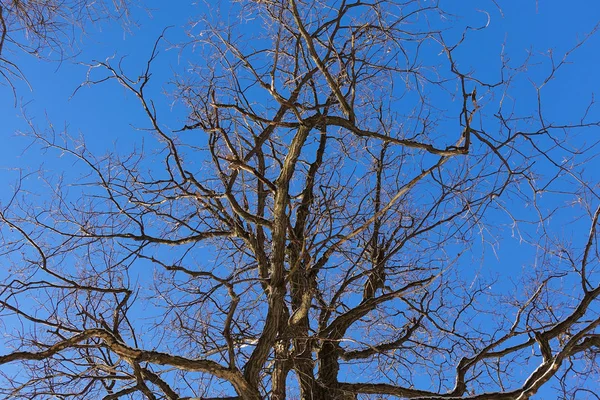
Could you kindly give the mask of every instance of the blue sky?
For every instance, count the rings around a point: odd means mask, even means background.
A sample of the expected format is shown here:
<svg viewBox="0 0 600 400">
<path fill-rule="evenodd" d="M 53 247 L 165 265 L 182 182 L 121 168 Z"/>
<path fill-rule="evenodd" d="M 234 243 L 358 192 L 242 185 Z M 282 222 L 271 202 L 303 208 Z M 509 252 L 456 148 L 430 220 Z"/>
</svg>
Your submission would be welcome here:
<svg viewBox="0 0 600 400">
<path fill-rule="evenodd" d="M 77 55 L 61 62 L 42 61 L 17 52 L 12 59 L 20 65 L 30 85 L 17 81 L 17 105 L 8 87 L 0 85 L 0 137 L 3 144 L 0 148 L 0 184 L 8 189 L 18 176 L 18 168 L 31 173 L 40 167 L 50 175 L 64 174 L 72 180 L 81 172 L 72 168 L 74 162 L 54 152 L 44 152 L 16 132 L 28 130 L 22 111 L 26 113 L 41 131 L 53 125 L 58 133 L 66 128 L 74 136 L 82 135 L 93 153 L 123 152 L 149 138 L 141 131 L 134 129 L 148 126 L 135 98 L 113 82 L 82 88 L 73 93 L 86 78 L 88 66 L 111 57 L 115 60 L 123 59 L 124 69 L 134 75 L 143 69 L 156 39 L 166 27 L 171 26 L 165 33 L 167 39 L 174 43 L 185 39 L 184 29 L 187 23 L 205 12 L 204 2 L 190 5 L 183 1 L 171 2 L 145 2 L 150 11 L 135 10 L 132 18 L 135 24 L 125 29 L 115 24 L 105 23 L 89 27 L 87 35 L 78 37 L 81 41 Z M 473 70 L 483 81 L 499 80 L 500 52 L 504 53 L 512 66 L 519 66 L 530 56 L 529 67 L 519 75 L 508 97 L 503 101 L 523 115 L 537 107 L 534 84 L 540 84 L 550 71 L 550 51 L 557 62 L 600 22 L 600 2 L 591 0 L 565 3 L 557 0 L 498 1 L 502 11 L 491 1 L 448 1 L 440 2 L 450 12 L 456 14 L 456 26 L 488 27 L 469 33 L 463 49 L 457 52 L 462 70 Z M 545 116 L 551 121 L 561 124 L 577 121 L 595 93 L 600 93 L 600 35 L 595 35 L 573 53 L 554 79 L 543 90 Z M 471 256 L 473 269 L 465 275 L 500 276 L 498 285 L 509 291 L 511 278 L 540 258 L 533 248 L 519 245 L 519 239 L 501 210 L 490 213 L 490 218 L 497 218 L 497 230 L 491 234 L 483 233 Z M 175 129 L 185 124 L 185 110 L 162 93 L 172 90 L 169 80 L 174 72 L 185 72 L 187 65 L 185 60 L 191 53 L 161 44 L 160 54 L 155 63 L 149 89 L 156 103 L 161 119 L 170 128 Z M 571 212 L 560 212 L 551 222 L 558 237 L 575 242 L 585 239 L 589 225 L 588 220 L 571 221 L 578 211 Z M 580 143 L 597 141 L 600 128 L 586 130 L 585 136 L 577 139 Z M 597 160 L 590 160 L 585 172 L 591 179 L 599 166 Z M 547 208 L 565 204 L 567 200 L 558 196 L 548 200 Z M 456 40 L 461 30 L 446 32 L 448 41 Z M 11 194 L 11 189 L 0 192 L 0 201 L 6 202 Z M 600 120 L 600 110 L 591 108 L 590 119 Z M 521 211 L 526 217 L 531 209 L 524 207 Z M 103 74 L 94 71 L 92 77 L 99 77 Z M 250 28 L 261 29 L 257 22 Z M 533 228 L 525 234 L 535 235 Z M 486 112 L 492 114 L 495 110 L 491 107 Z M 34 173 L 29 180 L 38 179 Z M 501 100 L 495 97 L 490 104 Z M 448 121 L 449 127 L 457 121 Z"/>
<path fill-rule="evenodd" d="M 2 87 L 3 138 L 12 138 L 15 130 L 25 126 L 19 118 L 21 105 L 40 123 L 46 116 L 57 126 L 67 123 L 71 130 L 82 132 L 94 142 L 94 136 L 102 134 L 102 143 L 111 143 L 107 138 L 123 138 L 122 132 L 141 115 L 126 92 L 110 84 L 85 88 L 72 97 L 73 92 L 86 77 L 87 68 L 84 64 L 113 57 L 117 60 L 124 56 L 124 68 L 133 74 L 142 69 L 154 42 L 165 28 L 171 26 L 166 33 L 167 39 L 175 43 L 184 38 L 182 30 L 193 17 L 204 14 L 205 8 L 202 2 L 192 5 L 182 2 L 171 3 L 166 7 L 156 1 L 144 3 L 150 11 L 134 10 L 132 19 L 138 26 L 132 25 L 125 29 L 114 24 L 104 23 L 89 27 L 86 35 L 80 35 L 79 52 L 74 59 L 67 59 L 60 63 L 40 61 L 18 51 L 13 58 L 23 70 L 31 86 L 31 90 L 22 82 L 17 82 L 19 107 L 14 107 L 14 99 L 6 86 Z M 535 82 L 549 70 L 547 54 L 551 49 L 558 60 L 599 22 L 600 6 L 596 1 L 581 1 L 575 6 L 566 6 L 560 1 L 532 1 L 501 3 L 502 12 L 490 1 L 448 1 L 440 3 L 446 10 L 457 15 L 457 26 L 482 26 L 489 22 L 488 28 L 470 34 L 464 49 L 457 51 L 461 58 L 460 65 L 465 70 L 473 69 L 483 80 L 498 80 L 499 54 L 503 50 L 513 65 L 518 65 L 528 57 L 533 57 L 535 61 L 519 86 L 519 98 L 514 100 L 518 107 L 531 107 L 534 93 L 529 80 Z M 600 45 L 600 37 L 596 36 L 573 54 L 559 76 L 545 90 L 547 112 L 564 119 L 576 116 L 598 88 L 599 84 L 595 72 L 600 60 L 597 50 Z M 154 75 L 151 87 L 157 93 L 169 89 L 168 81 L 173 72 L 185 71 L 185 57 L 179 59 L 178 49 L 167 50 L 163 49 L 153 69 Z M 183 118 L 183 114 L 165 115 L 175 123 Z M 5 158 L 19 151 L 19 146 L 13 149 L 10 142 Z M 447 37 L 457 36 L 448 31 Z M 108 114 L 111 118 L 97 118 Z M 253 28 L 260 29 L 258 22 Z"/>
</svg>

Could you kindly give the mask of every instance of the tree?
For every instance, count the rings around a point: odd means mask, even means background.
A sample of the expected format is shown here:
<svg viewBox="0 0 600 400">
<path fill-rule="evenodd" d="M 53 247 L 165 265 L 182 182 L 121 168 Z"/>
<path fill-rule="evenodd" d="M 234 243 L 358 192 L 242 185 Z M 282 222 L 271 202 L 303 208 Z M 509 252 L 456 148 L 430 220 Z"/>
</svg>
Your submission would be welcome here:
<svg viewBox="0 0 600 400">
<path fill-rule="evenodd" d="M 551 384 L 566 397 L 595 396 L 585 380 L 597 380 L 600 334 L 597 229 L 600 207 L 596 184 L 582 168 L 597 152 L 595 142 L 587 145 L 585 133 L 598 126 L 592 102 L 576 122 L 564 122 L 544 115 L 543 89 L 565 65 L 571 52 L 551 63 L 548 75 L 534 88 L 538 101 L 526 115 L 507 98 L 526 65 L 514 66 L 504 54 L 495 81 L 488 82 L 461 67 L 471 55 L 461 51 L 478 28 L 465 26 L 459 34 L 442 29 L 445 23 L 461 24 L 435 4 L 418 1 L 234 1 L 193 24 L 181 54 L 190 56 L 189 73 L 173 77 L 175 100 L 187 106 L 187 120 L 178 127 L 167 128 L 148 90 L 164 36 L 158 39 L 141 75 L 130 75 L 118 64 L 107 61 L 92 64 L 87 86 L 114 81 L 135 95 L 151 127 L 152 143 L 98 157 L 80 140 L 30 126 L 37 143 L 71 157 L 89 172 L 77 187 L 49 177 L 47 202 L 32 201 L 26 179 L 1 211 L 5 275 L 0 301 L 9 350 L 0 359 L 5 379 L 0 392 L 7 398 L 285 399 L 425 398 L 430 399 L 527 399 Z M 503 241 L 507 221 L 525 248 L 534 249 L 528 267 L 508 285 L 505 279 L 472 267 L 486 242 Z M 567 242 L 548 223 L 577 218 L 578 241 Z M 576 51 L 595 32 L 574 45 Z"/>
</svg>

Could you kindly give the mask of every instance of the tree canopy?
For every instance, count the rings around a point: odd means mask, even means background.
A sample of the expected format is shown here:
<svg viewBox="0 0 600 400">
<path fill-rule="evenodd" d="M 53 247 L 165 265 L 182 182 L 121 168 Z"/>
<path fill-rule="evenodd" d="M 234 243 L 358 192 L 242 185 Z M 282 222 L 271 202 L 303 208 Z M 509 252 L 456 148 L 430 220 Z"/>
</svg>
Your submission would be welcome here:
<svg viewBox="0 0 600 400">
<path fill-rule="evenodd" d="M 19 93 L 17 62 L 4 57 L 17 49 L 64 49 L 75 31 L 106 15 L 134 20 L 133 36 L 146 38 L 146 56 L 127 59 L 124 54 L 97 54 L 88 58 L 93 29 L 73 58 L 83 79 L 72 84 L 73 100 L 99 92 L 108 104 L 121 95 L 129 105 L 121 116 L 136 128 L 113 123 L 114 147 L 101 135 L 91 135 L 93 118 L 83 126 L 59 128 L 26 111 L 27 154 L 44 158 L 44 166 L 23 168 L 2 199 L 0 213 L 2 246 L 0 392 L 6 398 L 172 399 L 474 399 L 592 398 L 600 373 L 600 265 L 597 230 L 600 207 L 596 158 L 600 118 L 592 94 L 598 78 L 580 89 L 581 98 L 560 109 L 554 84 L 575 79 L 568 69 L 573 58 L 596 40 L 596 26 L 564 40 L 570 44 L 560 51 L 513 57 L 499 36 L 485 36 L 506 13 L 492 0 L 484 11 L 443 1 L 351 0 L 243 0 L 194 5 L 194 15 L 172 12 L 175 25 L 150 38 L 142 16 L 167 11 L 90 2 L 1 2 L 0 70 Z M 117 116 L 90 108 L 97 121 L 117 121 Z M 105 31 L 123 29 L 106 21 Z M 170 65 L 166 55 L 178 55 Z"/>
</svg>

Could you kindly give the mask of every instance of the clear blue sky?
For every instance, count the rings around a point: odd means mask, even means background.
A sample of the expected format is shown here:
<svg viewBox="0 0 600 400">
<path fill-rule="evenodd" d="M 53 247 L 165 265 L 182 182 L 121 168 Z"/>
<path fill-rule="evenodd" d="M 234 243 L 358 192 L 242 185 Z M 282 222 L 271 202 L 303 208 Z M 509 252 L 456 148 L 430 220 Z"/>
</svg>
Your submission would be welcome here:
<svg viewBox="0 0 600 400">
<path fill-rule="evenodd" d="M 64 173 L 72 179 L 80 172 L 70 169 L 73 161 L 58 157 L 55 152 L 43 153 L 35 145 L 27 150 L 30 141 L 15 133 L 28 127 L 21 115 L 23 109 L 42 131 L 52 124 L 58 132 L 67 127 L 72 136 L 81 134 L 94 152 L 121 151 L 142 140 L 144 133 L 131 128 L 148 126 L 133 96 L 114 83 L 85 87 L 72 96 L 77 87 L 85 80 L 88 69 L 85 65 L 114 56 L 115 60 L 124 57 L 124 68 L 134 74 L 142 69 L 155 41 L 166 26 L 174 26 L 166 32 L 166 38 L 174 42 L 184 39 L 183 30 L 188 22 L 205 11 L 203 1 L 191 6 L 185 1 L 150 1 L 145 3 L 151 11 L 134 10 L 133 19 L 139 26 L 129 26 L 130 32 L 117 25 L 106 23 L 90 27 L 87 34 L 81 37 L 80 54 L 61 63 L 41 61 L 24 54 L 16 53 L 13 59 L 20 65 L 30 84 L 31 90 L 22 82 L 17 82 L 17 103 L 6 86 L 0 86 L 0 184 L 7 189 L 18 176 L 16 167 L 31 172 L 41 167 L 50 174 Z M 539 0 L 499 1 L 501 12 L 491 0 L 441 0 L 442 7 L 460 17 L 458 25 L 483 26 L 490 21 L 486 29 L 470 32 L 464 47 L 457 53 L 463 70 L 472 69 L 481 80 L 491 81 L 499 79 L 500 53 L 504 52 L 514 66 L 520 65 L 527 57 L 532 57 L 531 66 L 515 84 L 509 101 L 522 115 L 536 108 L 534 83 L 539 83 L 549 72 L 549 51 L 553 52 L 557 61 L 600 21 L 600 1 L 594 0 L 564 2 L 557 0 Z M 544 108 L 548 119 L 558 123 L 569 123 L 578 120 L 594 94 L 600 93 L 600 35 L 596 35 L 569 57 L 569 63 L 562 68 L 556 78 L 544 88 Z M 492 243 L 482 243 L 471 258 L 474 267 L 466 275 L 499 276 L 498 286 L 509 290 L 511 277 L 536 261 L 535 250 L 519 245 L 519 241 L 501 212 L 497 212 L 498 230 L 495 234 L 503 239 Z M 186 65 L 177 50 L 161 45 L 160 57 L 156 61 L 150 86 L 163 123 L 174 129 L 183 126 L 185 113 L 181 106 L 171 104 L 169 98 L 160 94 L 171 90 L 168 81 L 174 72 L 185 71 Z M 557 225 L 556 234 L 576 242 L 584 239 L 589 228 L 588 221 L 571 222 L 571 214 L 562 213 L 549 223 Z M 590 177 L 600 166 L 597 161 L 589 161 Z M 0 201 L 7 201 L 12 189 L 0 191 Z M 461 31 L 447 31 L 447 38 L 457 37 Z M 538 398 L 552 398 L 551 391 L 538 394 Z M 600 130 L 588 130 L 590 135 L 600 138 Z M 600 119 L 600 110 L 592 109 L 596 116 L 595 120 Z M 531 211 L 523 208 L 524 215 Z"/>
<path fill-rule="evenodd" d="M 55 126 L 67 124 L 73 132 L 81 131 L 92 142 L 101 135 L 100 145 L 109 146 L 114 139 L 122 139 L 130 124 L 136 124 L 141 115 L 130 95 L 111 84 L 82 89 L 71 99 L 72 93 L 85 78 L 87 67 L 77 63 L 90 63 L 113 56 L 118 58 L 126 56 L 124 66 L 130 71 L 141 71 L 154 41 L 166 26 L 173 26 L 167 33 L 167 38 L 175 42 L 182 38 L 182 28 L 196 15 L 202 15 L 205 11 L 202 1 L 190 6 L 185 2 L 168 2 L 150 1 L 144 3 L 151 11 L 134 10 L 133 19 L 140 27 L 130 26 L 130 33 L 113 24 L 101 24 L 89 28 L 87 35 L 81 37 L 80 52 L 73 61 L 68 59 L 59 64 L 40 61 L 19 52 L 13 58 L 23 70 L 31 85 L 31 91 L 22 83 L 17 82 L 19 107 L 14 108 L 14 99 L 7 87 L 3 85 L 0 100 L 2 125 L 0 133 L 8 145 L 2 148 L 2 159 L 7 160 L 20 153 L 23 143 L 14 139 L 14 131 L 26 127 L 20 117 L 22 105 L 43 126 L 46 115 Z M 443 8 L 461 17 L 457 25 L 485 25 L 487 17 L 483 10 L 490 14 L 489 28 L 471 33 L 462 51 L 460 64 L 463 69 L 472 68 L 482 80 L 498 79 L 499 54 L 502 48 L 514 66 L 532 55 L 540 65 L 528 71 L 520 85 L 521 92 L 515 102 L 517 107 L 532 107 L 535 94 L 528 79 L 536 80 L 548 72 L 546 53 L 552 49 L 557 60 L 585 34 L 591 31 L 600 18 L 600 4 L 594 0 L 581 1 L 567 5 L 559 1 L 520 1 L 502 2 L 502 13 L 489 1 L 441 1 Z M 573 117 L 587 104 L 600 85 L 597 75 L 597 68 L 600 63 L 600 37 L 595 37 L 570 57 L 571 62 L 545 90 L 547 101 L 545 105 L 548 114 L 555 114 L 564 120 Z M 158 94 L 162 89 L 169 90 L 168 81 L 172 73 L 185 70 L 185 63 L 179 63 L 177 50 L 163 51 L 154 68 L 152 87 Z M 184 115 L 176 112 L 167 116 L 175 125 Z M 14 165 L 12 160 L 2 166 Z"/>
</svg>

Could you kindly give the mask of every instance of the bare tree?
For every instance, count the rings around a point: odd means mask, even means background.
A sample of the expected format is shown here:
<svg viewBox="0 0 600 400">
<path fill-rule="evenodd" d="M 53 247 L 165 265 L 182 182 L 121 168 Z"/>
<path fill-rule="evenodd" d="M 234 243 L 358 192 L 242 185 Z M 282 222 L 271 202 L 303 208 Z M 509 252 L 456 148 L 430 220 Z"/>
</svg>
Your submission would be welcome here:
<svg viewBox="0 0 600 400">
<path fill-rule="evenodd" d="M 551 73 L 535 88 L 539 100 L 532 115 L 521 115 L 507 104 L 515 76 L 523 70 L 504 60 L 496 82 L 485 82 L 461 68 L 459 51 L 475 28 L 469 27 L 451 44 L 434 22 L 451 17 L 431 1 L 323 1 L 234 1 L 222 11 L 233 16 L 226 25 L 217 13 L 193 24 L 181 54 L 191 54 L 189 74 L 174 77 L 176 99 L 188 107 L 188 121 L 169 130 L 147 91 L 162 39 L 158 40 L 142 74 L 129 75 L 117 65 L 102 61 L 91 66 L 88 84 L 115 81 L 137 96 L 155 141 L 127 152 L 95 157 L 81 141 L 31 125 L 32 134 L 47 148 L 70 156 L 89 172 L 76 187 L 49 177 L 45 204 L 32 200 L 29 187 L 19 187 L 10 203 L 2 205 L 4 282 L 0 286 L 3 329 L 6 333 L 2 390 L 5 398 L 285 399 L 409 398 L 414 399 L 528 399 L 544 386 L 554 384 L 564 397 L 595 396 L 584 380 L 597 380 L 600 334 L 597 229 L 600 207 L 596 185 L 581 168 L 598 149 L 577 134 L 598 125 L 589 108 L 575 124 L 545 117 L 541 91 L 568 59 L 551 60 Z M 530 266 L 512 280 L 514 287 L 496 285 L 491 275 L 473 270 L 482 242 L 494 240 L 506 222 L 533 253 Z M 562 213 L 578 217 L 587 230 L 580 243 L 561 240 L 546 222 Z"/>
</svg>

